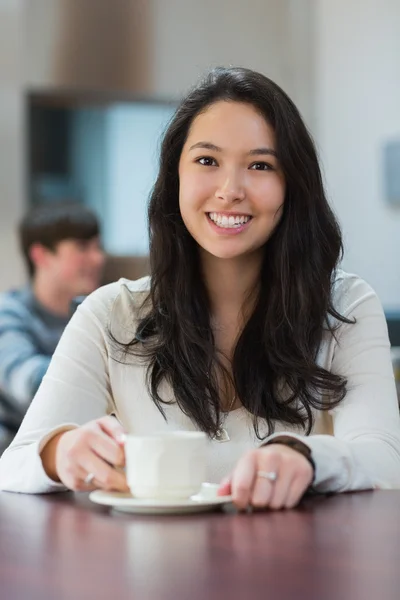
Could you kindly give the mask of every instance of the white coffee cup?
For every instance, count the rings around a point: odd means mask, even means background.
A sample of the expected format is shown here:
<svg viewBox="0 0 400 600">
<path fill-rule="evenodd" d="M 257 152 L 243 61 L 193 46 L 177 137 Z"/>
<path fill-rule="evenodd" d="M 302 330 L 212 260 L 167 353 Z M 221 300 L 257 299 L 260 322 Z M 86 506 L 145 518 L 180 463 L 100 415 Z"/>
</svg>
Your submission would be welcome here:
<svg viewBox="0 0 400 600">
<path fill-rule="evenodd" d="M 138 498 L 157 499 L 178 499 L 187 498 L 199 492 L 202 484 L 206 478 L 206 452 L 207 436 L 204 432 L 179 431 L 166 433 L 156 433 L 143 436 L 137 435 L 128 435 L 125 444 L 127 482 L 133 496 Z"/>
</svg>

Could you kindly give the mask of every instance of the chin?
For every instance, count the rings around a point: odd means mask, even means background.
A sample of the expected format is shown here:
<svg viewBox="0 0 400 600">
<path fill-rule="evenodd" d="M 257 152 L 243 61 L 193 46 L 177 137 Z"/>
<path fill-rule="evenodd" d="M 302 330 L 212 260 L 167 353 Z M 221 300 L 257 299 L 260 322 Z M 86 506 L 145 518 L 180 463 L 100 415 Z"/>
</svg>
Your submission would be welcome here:
<svg viewBox="0 0 400 600">
<path fill-rule="evenodd" d="M 88 281 L 84 282 L 79 286 L 75 289 L 79 289 L 79 293 L 76 295 L 88 295 L 94 291 L 99 287 L 100 287 L 100 281 L 95 281 L 87 282 Z"/>
<path fill-rule="evenodd" d="M 228 260 L 237 259 L 242 257 L 248 253 L 245 251 L 232 250 L 224 249 L 205 249 L 208 254 L 216 258 L 223 260 Z"/>
<path fill-rule="evenodd" d="M 236 244 L 235 245 L 223 244 L 210 244 L 202 247 L 204 252 L 211 256 L 221 260 L 229 260 L 250 259 L 248 258 L 259 256 L 260 253 L 263 253 L 264 248 L 264 244 L 255 244 L 252 246 Z"/>
</svg>

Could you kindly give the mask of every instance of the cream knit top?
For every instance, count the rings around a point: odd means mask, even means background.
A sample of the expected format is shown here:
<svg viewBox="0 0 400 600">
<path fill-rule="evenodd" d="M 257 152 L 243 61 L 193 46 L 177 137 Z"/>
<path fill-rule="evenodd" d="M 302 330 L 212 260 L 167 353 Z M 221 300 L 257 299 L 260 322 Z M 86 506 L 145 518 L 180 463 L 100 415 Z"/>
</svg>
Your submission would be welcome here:
<svg viewBox="0 0 400 600">
<path fill-rule="evenodd" d="M 174 401 L 165 407 L 166 421 L 152 400 L 146 386 L 146 367 L 140 360 L 130 357 L 125 362 L 115 361 L 115 345 L 110 338 L 109 331 L 121 341 L 130 341 L 134 336 L 139 306 L 150 287 L 149 277 L 133 282 L 122 279 L 91 294 L 77 310 L 64 332 L 40 387 L 13 442 L 0 459 L 0 489 L 17 492 L 40 493 L 66 489 L 48 478 L 43 469 L 40 457 L 41 448 L 50 437 L 64 428 L 83 424 L 107 414 L 114 413 L 129 432 L 136 434 L 171 430 L 193 430 L 197 428 Z M 324 368 L 348 378 L 348 391 L 343 401 L 334 410 L 315 412 L 315 424 L 310 436 L 285 424 L 277 423 L 274 435 L 284 432 L 299 438 L 311 447 L 316 467 L 315 488 L 321 491 L 340 491 L 400 487 L 400 421 L 385 317 L 379 301 L 372 288 L 357 276 L 338 271 L 333 288 L 333 305 L 339 313 L 350 318 L 356 317 L 356 324 L 341 323 L 334 337 L 329 331 L 325 332 L 318 354 L 318 363 Z M 254 434 L 251 415 L 242 407 L 227 414 L 224 425 L 231 441 L 223 442 L 210 440 L 208 444 L 208 480 L 216 483 L 231 471 L 239 457 L 246 451 L 259 445 L 260 441 Z M 163 383 L 163 397 L 172 397 L 172 391 Z M 260 430 L 267 432 L 265 423 L 260 422 Z"/>
</svg>

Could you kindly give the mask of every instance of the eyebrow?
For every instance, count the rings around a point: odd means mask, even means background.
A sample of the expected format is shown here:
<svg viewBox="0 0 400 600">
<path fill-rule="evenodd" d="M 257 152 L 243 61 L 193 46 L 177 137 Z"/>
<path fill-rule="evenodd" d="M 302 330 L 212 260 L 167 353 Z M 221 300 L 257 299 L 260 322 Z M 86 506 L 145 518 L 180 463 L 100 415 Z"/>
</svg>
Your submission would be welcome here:
<svg viewBox="0 0 400 600">
<path fill-rule="evenodd" d="M 190 147 L 188 151 L 191 151 L 198 148 L 205 149 L 217 152 L 222 152 L 222 148 L 219 147 L 209 142 L 204 141 L 200 141 Z M 261 155 L 269 155 L 277 157 L 276 151 L 271 148 L 265 147 L 257 148 L 252 150 L 248 153 L 250 156 Z"/>
</svg>

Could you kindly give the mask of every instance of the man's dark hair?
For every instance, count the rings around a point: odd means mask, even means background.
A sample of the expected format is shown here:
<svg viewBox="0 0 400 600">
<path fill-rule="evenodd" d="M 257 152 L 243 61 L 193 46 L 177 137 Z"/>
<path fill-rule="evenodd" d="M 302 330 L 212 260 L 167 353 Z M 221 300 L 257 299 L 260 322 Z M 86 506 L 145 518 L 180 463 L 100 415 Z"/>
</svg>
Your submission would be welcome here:
<svg viewBox="0 0 400 600">
<path fill-rule="evenodd" d="M 86 207 L 75 203 L 57 203 L 41 205 L 33 208 L 23 219 L 19 227 L 19 234 L 21 247 L 27 266 L 29 274 L 32 278 L 35 272 L 35 267 L 30 257 L 30 250 L 33 244 L 38 243 L 51 250 L 55 250 L 58 243 L 66 239 L 88 240 L 99 235 L 100 229 L 98 220 L 94 213 Z"/>
</svg>

